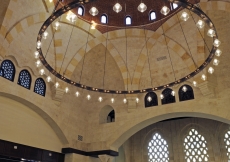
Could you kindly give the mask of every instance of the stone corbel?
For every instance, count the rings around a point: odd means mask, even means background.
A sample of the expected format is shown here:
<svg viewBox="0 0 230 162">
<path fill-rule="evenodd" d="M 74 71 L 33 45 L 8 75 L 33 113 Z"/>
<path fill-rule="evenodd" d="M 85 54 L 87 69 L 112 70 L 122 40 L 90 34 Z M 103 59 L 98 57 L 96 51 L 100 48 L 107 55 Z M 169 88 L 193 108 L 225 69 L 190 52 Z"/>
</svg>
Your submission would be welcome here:
<svg viewBox="0 0 230 162">
<path fill-rule="evenodd" d="M 100 155 L 98 156 L 101 161 L 102 162 L 112 162 L 114 158 L 113 156 L 105 155 Z"/>
<path fill-rule="evenodd" d="M 132 111 L 136 110 L 137 106 L 136 99 L 136 95 L 127 95 L 126 99 L 127 97 L 128 111 L 128 112 L 132 112 Z"/>
<path fill-rule="evenodd" d="M 52 89 L 52 96 L 53 100 L 57 102 L 59 104 L 62 100 L 63 96 L 65 92 L 63 89 L 57 88 L 53 86 Z"/>
<path fill-rule="evenodd" d="M 203 82 L 199 84 L 198 83 L 198 88 L 199 88 L 201 92 L 204 96 L 215 97 L 215 90 L 216 84 L 216 80 L 208 80 Z"/>
</svg>

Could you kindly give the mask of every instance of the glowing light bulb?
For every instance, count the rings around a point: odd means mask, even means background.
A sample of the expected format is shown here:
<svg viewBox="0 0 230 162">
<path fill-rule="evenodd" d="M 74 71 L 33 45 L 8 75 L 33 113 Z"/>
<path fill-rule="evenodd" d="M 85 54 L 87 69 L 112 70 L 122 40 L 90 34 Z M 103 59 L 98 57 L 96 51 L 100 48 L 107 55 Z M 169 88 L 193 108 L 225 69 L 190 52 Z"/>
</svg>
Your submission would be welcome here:
<svg viewBox="0 0 230 162">
<path fill-rule="evenodd" d="M 92 25 L 91 23 L 91 29 L 93 29 L 93 31 L 96 27 L 97 23 L 96 23 L 93 21 L 91 21 Z"/>
<path fill-rule="evenodd" d="M 52 1 L 54 0 L 49 0 L 50 3 L 54 2 Z"/>
<path fill-rule="evenodd" d="M 183 86 L 182 89 L 183 92 L 187 92 L 187 87 L 185 86 Z"/>
<path fill-rule="evenodd" d="M 40 67 L 41 65 L 41 61 L 39 60 L 38 59 L 35 63 L 36 67 Z"/>
<path fill-rule="evenodd" d="M 99 12 L 96 7 L 92 7 L 89 11 L 89 12 L 92 16 L 96 16 Z"/>
<path fill-rule="evenodd" d="M 66 94 L 67 93 L 69 92 L 69 88 L 67 86 L 65 89 Z"/>
<path fill-rule="evenodd" d="M 128 103 L 127 102 L 127 99 L 125 97 L 123 100 L 124 104 Z"/>
<path fill-rule="evenodd" d="M 214 59 L 213 61 L 213 65 L 218 66 L 220 61 L 218 59 Z"/>
<path fill-rule="evenodd" d="M 161 99 L 164 99 L 164 95 L 162 93 L 160 96 Z"/>
<path fill-rule="evenodd" d="M 46 30 L 43 34 L 43 38 L 46 39 L 47 39 L 48 33 Z"/>
<path fill-rule="evenodd" d="M 219 47 L 221 43 L 218 39 L 215 39 L 213 44 L 215 47 Z"/>
<path fill-rule="evenodd" d="M 44 75 L 45 74 L 45 70 L 44 69 L 40 69 L 39 71 L 40 75 Z"/>
<path fill-rule="evenodd" d="M 89 95 L 87 95 L 87 100 L 90 100 L 91 98 L 91 96 Z"/>
<path fill-rule="evenodd" d="M 189 14 L 186 12 L 182 12 L 181 17 L 180 16 L 181 20 L 186 21 L 189 19 Z"/>
<path fill-rule="evenodd" d="M 160 12 L 164 15 L 166 16 L 170 11 L 170 10 L 167 6 L 163 6 Z"/>
<path fill-rule="evenodd" d="M 76 97 L 79 97 L 80 93 L 78 91 L 75 93 Z"/>
<path fill-rule="evenodd" d="M 215 36 L 215 31 L 213 29 L 209 29 L 207 33 L 208 36 L 211 37 Z"/>
<path fill-rule="evenodd" d="M 56 21 L 54 26 L 55 30 L 59 30 L 58 29 L 60 25 L 60 24 L 57 20 L 57 23 Z"/>
<path fill-rule="evenodd" d="M 209 66 L 208 72 L 211 74 L 215 73 L 214 72 L 214 68 L 210 67 Z"/>
<path fill-rule="evenodd" d="M 221 57 L 222 51 L 219 49 L 217 49 L 215 53 L 215 55 L 219 57 L 220 55 Z"/>
<path fill-rule="evenodd" d="M 205 24 L 204 21 L 200 20 L 199 20 L 196 25 L 198 28 L 202 29 L 203 28 Z"/>
<path fill-rule="evenodd" d="M 197 86 L 197 82 L 195 81 L 193 81 L 193 86 L 196 87 Z"/>
<path fill-rule="evenodd" d="M 46 78 L 47 82 L 51 82 L 52 80 L 50 76 L 49 76 Z"/>
<path fill-rule="evenodd" d="M 136 103 L 139 103 L 139 98 L 136 98 Z"/>
<path fill-rule="evenodd" d="M 102 102 L 103 98 L 100 96 L 98 99 L 99 102 Z"/>
<path fill-rule="evenodd" d="M 55 88 L 58 88 L 60 85 L 57 81 L 55 84 Z"/>
<path fill-rule="evenodd" d="M 35 51 L 34 54 L 35 59 L 38 59 L 39 57 L 39 52 L 37 51 Z"/>
<path fill-rule="evenodd" d="M 140 3 L 140 4 L 137 9 L 138 9 L 138 11 L 142 12 L 146 11 L 147 7 L 144 3 Z"/>
<path fill-rule="evenodd" d="M 205 74 L 202 74 L 201 79 L 205 81 L 206 79 L 207 78 Z"/>
<path fill-rule="evenodd" d="M 175 96 L 175 91 L 172 91 L 171 94 L 173 96 Z"/>
<path fill-rule="evenodd" d="M 41 47 L 41 41 L 38 41 L 37 44 L 37 48 L 40 49 Z"/>
<path fill-rule="evenodd" d="M 77 20 L 77 16 L 72 12 L 70 10 L 67 14 L 66 19 L 71 22 L 75 22 Z"/>
<path fill-rule="evenodd" d="M 122 6 L 118 3 L 117 3 L 113 6 L 113 10 L 118 13 L 122 10 Z"/>
<path fill-rule="evenodd" d="M 115 99 L 114 101 L 114 98 L 111 98 L 111 102 L 114 103 Z"/>
<path fill-rule="evenodd" d="M 152 101 L 152 97 L 150 96 L 148 96 L 147 99 L 148 102 L 151 102 Z"/>
</svg>

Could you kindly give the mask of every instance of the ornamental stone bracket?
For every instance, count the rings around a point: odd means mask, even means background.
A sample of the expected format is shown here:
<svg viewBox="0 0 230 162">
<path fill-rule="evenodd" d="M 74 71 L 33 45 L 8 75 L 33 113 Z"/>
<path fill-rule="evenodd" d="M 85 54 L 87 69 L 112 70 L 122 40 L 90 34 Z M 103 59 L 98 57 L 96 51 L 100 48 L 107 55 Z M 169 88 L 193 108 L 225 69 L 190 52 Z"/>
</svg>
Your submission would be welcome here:
<svg viewBox="0 0 230 162">
<path fill-rule="evenodd" d="M 114 158 L 113 156 L 105 155 L 100 155 L 98 156 L 101 161 L 102 162 L 112 162 Z"/>
<path fill-rule="evenodd" d="M 129 112 L 135 111 L 137 107 L 136 98 L 136 96 L 132 95 L 127 95 L 127 99 L 128 111 Z"/>
<path fill-rule="evenodd" d="M 199 84 L 198 87 L 199 88 L 201 92 L 204 96 L 215 97 L 215 90 L 216 84 L 216 80 L 211 80 L 211 81 L 209 80 L 204 82 Z"/>
<path fill-rule="evenodd" d="M 63 89 L 57 88 L 56 89 L 53 85 L 52 90 L 52 98 L 55 102 L 56 100 L 56 104 L 60 104 L 60 103 L 62 100 L 63 96 L 65 92 Z"/>
</svg>

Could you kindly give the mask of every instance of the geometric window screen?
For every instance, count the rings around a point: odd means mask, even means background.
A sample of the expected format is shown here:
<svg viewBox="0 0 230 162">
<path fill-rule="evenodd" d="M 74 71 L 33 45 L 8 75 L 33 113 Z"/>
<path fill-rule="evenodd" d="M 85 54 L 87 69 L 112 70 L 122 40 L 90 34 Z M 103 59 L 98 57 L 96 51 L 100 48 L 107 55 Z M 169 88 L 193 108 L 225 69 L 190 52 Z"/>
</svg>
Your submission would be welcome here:
<svg viewBox="0 0 230 162">
<path fill-rule="evenodd" d="M 14 81 L 15 72 L 15 68 L 13 63 L 9 60 L 4 60 L 1 65 L 0 70 L 0 76 L 1 76 L 11 81 Z"/>
<path fill-rule="evenodd" d="M 184 149 L 185 154 L 185 158 L 186 162 L 204 162 L 208 161 L 209 155 L 207 153 L 208 149 L 207 147 L 207 143 L 204 137 L 198 133 L 198 131 L 194 129 L 191 129 L 188 136 L 184 139 L 184 143 L 185 151 Z"/>
<path fill-rule="evenodd" d="M 228 131 L 225 135 L 224 139 L 225 145 L 227 152 L 228 160 L 230 160 L 230 131 Z"/>
<path fill-rule="evenodd" d="M 44 80 L 41 78 L 39 78 L 35 81 L 34 92 L 42 96 L 45 96 L 46 88 L 46 86 Z"/>
<path fill-rule="evenodd" d="M 149 142 L 148 147 L 148 154 L 149 160 L 147 161 L 152 162 L 169 162 L 169 156 L 168 145 L 166 141 L 162 137 L 159 133 L 155 133 L 151 141 Z"/>
<path fill-rule="evenodd" d="M 31 81 L 31 77 L 30 73 L 26 70 L 22 70 L 19 75 L 18 82 L 18 84 L 22 86 L 23 87 L 28 88 L 26 89 L 30 89 Z"/>
</svg>

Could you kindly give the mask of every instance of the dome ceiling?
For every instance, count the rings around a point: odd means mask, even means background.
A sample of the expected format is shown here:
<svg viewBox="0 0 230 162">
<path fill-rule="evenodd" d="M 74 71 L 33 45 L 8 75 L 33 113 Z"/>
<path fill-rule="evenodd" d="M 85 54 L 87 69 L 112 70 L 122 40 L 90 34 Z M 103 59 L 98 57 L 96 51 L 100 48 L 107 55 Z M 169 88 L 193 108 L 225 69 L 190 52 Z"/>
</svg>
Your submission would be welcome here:
<svg viewBox="0 0 230 162">
<path fill-rule="evenodd" d="M 93 21 L 97 23 L 98 24 L 96 27 L 100 32 L 105 33 L 106 31 L 110 31 L 122 29 L 127 28 L 126 24 L 125 23 L 125 17 L 129 15 L 132 19 L 132 23 L 130 27 L 136 27 L 140 28 L 141 25 L 145 25 L 144 29 L 145 28 L 149 30 L 155 31 L 166 21 L 178 11 L 180 10 L 179 7 L 175 9 L 172 9 L 169 14 L 165 16 L 160 13 L 161 8 L 165 5 L 171 8 L 171 4 L 167 1 L 161 0 L 157 0 L 152 1 L 148 0 L 127 0 L 123 1 L 113 0 L 97 0 L 97 1 L 90 3 L 86 4 L 83 6 L 85 11 L 83 16 L 81 16 L 82 19 L 89 22 Z M 142 13 L 137 10 L 138 5 L 142 2 L 147 5 L 147 10 Z M 116 13 L 113 9 L 113 7 L 117 2 L 121 4 L 122 8 L 122 12 Z M 104 25 L 100 22 L 101 16 L 105 13 L 108 17 L 108 26 L 104 24 Z M 89 12 L 90 8 L 92 7 L 96 7 L 99 11 L 98 15 L 94 16 L 92 16 Z M 151 20 L 149 19 L 149 15 L 152 10 L 156 13 L 156 18 L 155 20 Z M 62 6 L 74 1 L 76 0 L 66 0 L 60 5 Z M 190 0 L 190 4 L 191 3 L 195 4 L 199 2 L 199 0 Z M 75 8 L 72 12 L 77 14 L 77 8 Z"/>
</svg>

